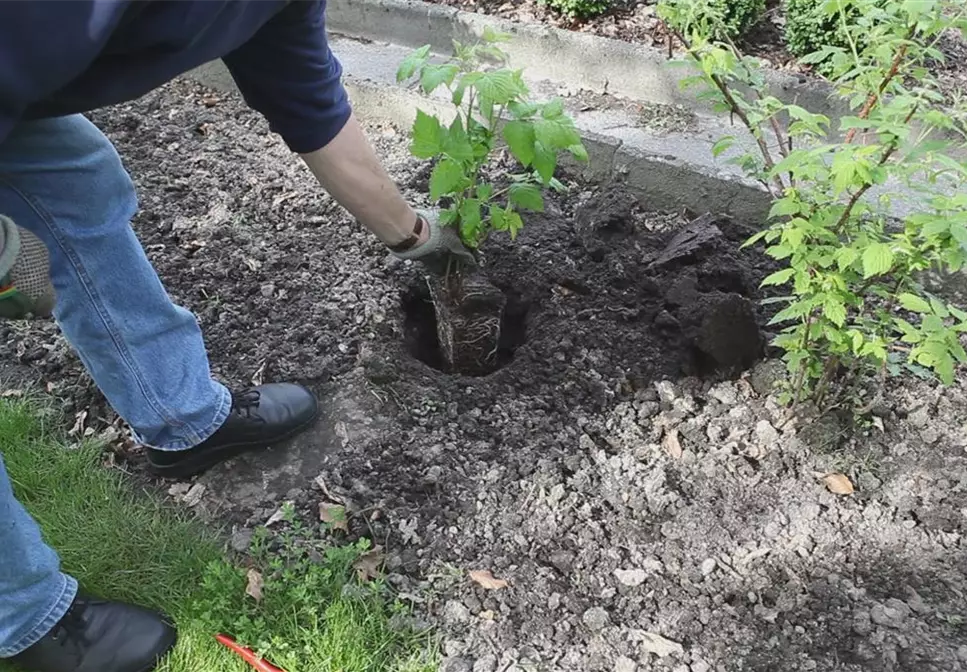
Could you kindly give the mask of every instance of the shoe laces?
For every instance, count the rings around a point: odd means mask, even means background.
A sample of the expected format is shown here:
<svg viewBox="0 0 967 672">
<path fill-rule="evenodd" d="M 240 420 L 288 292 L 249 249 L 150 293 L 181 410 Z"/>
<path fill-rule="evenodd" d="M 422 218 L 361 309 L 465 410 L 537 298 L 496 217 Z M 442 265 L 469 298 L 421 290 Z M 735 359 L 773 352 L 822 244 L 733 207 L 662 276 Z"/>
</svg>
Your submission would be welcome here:
<svg viewBox="0 0 967 672">
<path fill-rule="evenodd" d="M 83 647 L 88 643 L 85 637 L 86 625 L 84 619 L 85 610 L 92 602 L 77 600 L 68 610 L 61 620 L 56 624 L 51 633 L 51 639 L 64 647 L 72 644 L 77 648 Z"/>
<path fill-rule="evenodd" d="M 249 389 L 232 395 L 232 412 L 236 415 L 245 419 L 260 422 L 264 421 L 257 413 L 260 403 L 260 391 L 253 389 Z"/>
</svg>

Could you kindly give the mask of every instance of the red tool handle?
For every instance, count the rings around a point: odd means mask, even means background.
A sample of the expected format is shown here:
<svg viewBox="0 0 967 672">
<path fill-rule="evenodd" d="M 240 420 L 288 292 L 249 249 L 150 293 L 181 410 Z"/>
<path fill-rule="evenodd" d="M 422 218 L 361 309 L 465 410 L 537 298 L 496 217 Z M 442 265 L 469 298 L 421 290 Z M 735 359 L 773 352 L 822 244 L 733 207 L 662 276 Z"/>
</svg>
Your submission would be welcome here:
<svg viewBox="0 0 967 672">
<path fill-rule="evenodd" d="M 239 656 L 258 672 L 286 672 L 267 661 L 261 658 L 250 649 L 240 645 L 233 639 L 226 635 L 220 634 L 216 636 L 216 640 Z"/>
</svg>

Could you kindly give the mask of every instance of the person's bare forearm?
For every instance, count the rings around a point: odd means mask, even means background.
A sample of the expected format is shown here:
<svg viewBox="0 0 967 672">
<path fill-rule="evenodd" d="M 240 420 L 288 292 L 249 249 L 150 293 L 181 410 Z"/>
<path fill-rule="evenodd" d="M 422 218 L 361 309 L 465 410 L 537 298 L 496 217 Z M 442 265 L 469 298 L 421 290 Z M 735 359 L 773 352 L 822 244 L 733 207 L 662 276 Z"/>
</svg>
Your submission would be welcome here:
<svg viewBox="0 0 967 672">
<path fill-rule="evenodd" d="M 384 243 L 391 246 L 407 239 L 413 233 L 417 215 L 410 205 L 404 200 L 397 187 L 383 168 L 371 145 L 368 141 L 357 119 L 353 115 L 336 138 L 323 148 L 301 156 L 320 183 L 340 204 Z"/>
</svg>

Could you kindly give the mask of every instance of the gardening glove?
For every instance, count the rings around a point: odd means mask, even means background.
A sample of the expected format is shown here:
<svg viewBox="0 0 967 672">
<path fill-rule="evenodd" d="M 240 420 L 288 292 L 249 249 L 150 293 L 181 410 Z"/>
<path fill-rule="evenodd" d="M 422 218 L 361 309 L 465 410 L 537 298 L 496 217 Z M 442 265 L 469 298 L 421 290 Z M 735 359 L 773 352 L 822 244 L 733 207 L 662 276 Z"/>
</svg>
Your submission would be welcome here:
<svg viewBox="0 0 967 672">
<path fill-rule="evenodd" d="M 463 266 L 475 267 L 477 262 L 473 252 L 464 245 L 455 228 L 441 225 L 439 218 L 439 210 L 421 210 L 417 213 L 429 230 L 429 236 L 427 241 L 417 247 L 401 252 L 393 252 L 399 259 L 419 261 L 423 263 L 433 270 L 441 273 L 445 273 L 453 260 Z"/>
<path fill-rule="evenodd" d="M 0 318 L 23 319 L 33 317 L 49 317 L 54 308 L 54 291 L 50 281 L 48 252 L 41 240 L 27 230 L 17 226 L 10 218 L 0 215 Z"/>
</svg>

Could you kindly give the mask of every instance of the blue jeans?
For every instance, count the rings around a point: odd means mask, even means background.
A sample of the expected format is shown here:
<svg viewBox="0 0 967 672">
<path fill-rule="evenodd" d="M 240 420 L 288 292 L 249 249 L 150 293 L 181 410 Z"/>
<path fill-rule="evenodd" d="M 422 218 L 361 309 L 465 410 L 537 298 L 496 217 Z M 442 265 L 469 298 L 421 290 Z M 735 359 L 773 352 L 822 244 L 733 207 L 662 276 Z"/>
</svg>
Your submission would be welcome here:
<svg viewBox="0 0 967 672">
<path fill-rule="evenodd" d="M 164 450 L 184 450 L 204 441 L 222 425 L 230 412 L 231 396 L 226 388 L 212 379 L 200 328 L 193 314 L 172 303 L 131 228 L 130 220 L 138 207 L 134 187 L 110 141 L 83 116 L 75 116 L 21 123 L 0 145 L 0 211 L 42 239 L 50 251 L 52 280 L 57 300 L 55 319 L 103 394 L 144 445 Z M 14 656 L 43 637 L 64 614 L 76 592 L 76 582 L 62 573 L 56 553 L 43 544 L 37 526 L 14 498 L 8 479 L 0 460 L 0 658 Z"/>
</svg>

